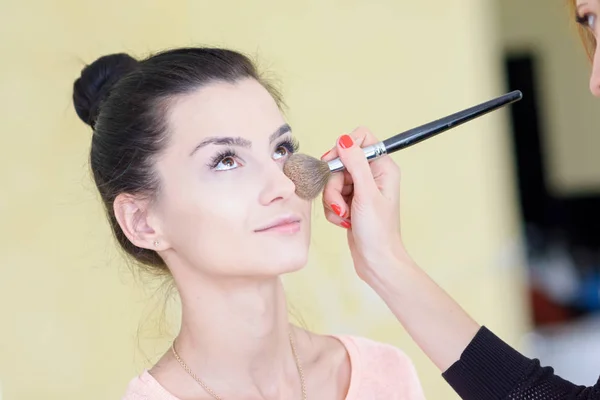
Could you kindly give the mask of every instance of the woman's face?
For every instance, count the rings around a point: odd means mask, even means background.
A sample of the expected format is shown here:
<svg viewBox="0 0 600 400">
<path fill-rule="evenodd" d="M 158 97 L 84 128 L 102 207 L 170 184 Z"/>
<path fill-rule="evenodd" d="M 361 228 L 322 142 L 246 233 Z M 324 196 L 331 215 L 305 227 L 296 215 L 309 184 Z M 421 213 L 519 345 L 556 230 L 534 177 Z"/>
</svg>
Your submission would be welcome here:
<svg viewBox="0 0 600 400">
<path fill-rule="evenodd" d="M 299 269 L 306 264 L 310 237 L 310 203 L 295 196 L 295 186 L 282 172 L 283 164 L 295 149 L 290 130 L 273 98 L 261 84 L 252 79 L 245 79 L 234 84 L 222 82 L 213 83 L 174 101 L 169 112 L 169 144 L 155 165 L 162 185 L 152 209 L 160 227 L 160 234 L 169 247 L 164 254 L 169 264 L 184 265 L 214 276 L 233 276 L 240 277 L 271 276 Z"/>
<path fill-rule="evenodd" d="M 591 32 L 596 39 L 596 47 L 593 60 L 593 66 L 590 81 L 590 89 L 593 95 L 600 98 L 600 43 L 598 39 L 600 38 L 600 25 L 597 20 L 598 15 L 600 15 L 600 0 L 576 0 L 577 14 L 577 18 L 578 22 Z"/>
</svg>

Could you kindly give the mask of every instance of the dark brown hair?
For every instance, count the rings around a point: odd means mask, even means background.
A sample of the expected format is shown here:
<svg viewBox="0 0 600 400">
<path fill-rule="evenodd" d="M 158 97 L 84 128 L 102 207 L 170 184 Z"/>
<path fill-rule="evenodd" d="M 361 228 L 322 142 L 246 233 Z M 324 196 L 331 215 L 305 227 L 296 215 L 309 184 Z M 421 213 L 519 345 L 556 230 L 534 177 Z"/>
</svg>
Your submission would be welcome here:
<svg viewBox="0 0 600 400">
<path fill-rule="evenodd" d="M 221 81 L 233 83 L 246 78 L 256 79 L 268 90 L 281 106 L 281 99 L 276 90 L 262 79 L 252 61 L 243 54 L 231 50 L 212 48 L 181 48 L 155 54 L 141 61 L 122 53 L 103 56 L 83 69 L 73 88 L 73 101 L 78 117 L 93 128 L 90 156 L 91 170 L 114 234 L 122 249 L 153 272 L 169 273 L 165 263 L 155 251 L 137 247 L 128 240 L 115 218 L 113 203 L 118 195 L 124 193 L 154 197 L 160 188 L 160 182 L 154 170 L 154 163 L 157 156 L 165 147 L 169 140 L 166 114 L 173 99 L 178 96 L 192 92 L 208 84 Z"/>
</svg>

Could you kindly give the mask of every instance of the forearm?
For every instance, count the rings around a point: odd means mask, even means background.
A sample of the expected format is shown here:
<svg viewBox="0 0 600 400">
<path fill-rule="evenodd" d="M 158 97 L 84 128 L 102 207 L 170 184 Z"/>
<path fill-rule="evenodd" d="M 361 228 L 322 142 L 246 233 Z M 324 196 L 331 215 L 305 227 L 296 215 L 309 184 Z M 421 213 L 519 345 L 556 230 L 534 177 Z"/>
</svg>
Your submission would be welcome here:
<svg viewBox="0 0 600 400">
<path fill-rule="evenodd" d="M 366 280 L 385 302 L 413 339 L 442 372 L 445 379 L 464 400 L 502 400 L 535 398 L 557 400 L 565 399 L 600 400 L 600 381 L 593 387 L 578 386 L 555 375 L 552 368 L 540 366 L 539 360 L 532 360 L 524 356 L 485 328 L 479 325 L 443 290 L 422 270 L 412 262 L 398 262 L 392 265 L 372 271 Z"/>
<path fill-rule="evenodd" d="M 403 262 L 399 261 L 394 265 L 390 265 L 386 268 L 380 268 L 374 273 L 368 277 L 368 282 L 384 301 L 412 338 L 441 371 L 445 371 L 454 363 L 459 360 L 462 353 L 476 334 L 480 327 L 460 306 L 421 269 L 412 262 Z"/>
</svg>

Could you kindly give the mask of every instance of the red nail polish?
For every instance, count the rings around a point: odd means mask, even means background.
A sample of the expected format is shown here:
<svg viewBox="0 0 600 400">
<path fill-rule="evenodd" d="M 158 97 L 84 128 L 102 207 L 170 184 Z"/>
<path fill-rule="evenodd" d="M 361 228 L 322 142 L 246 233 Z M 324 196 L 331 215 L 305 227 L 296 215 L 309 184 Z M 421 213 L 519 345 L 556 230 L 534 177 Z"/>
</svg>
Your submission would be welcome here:
<svg viewBox="0 0 600 400">
<path fill-rule="evenodd" d="M 339 140 L 340 146 L 345 149 L 352 147 L 354 143 L 352 139 L 349 135 L 342 135 Z"/>
<path fill-rule="evenodd" d="M 331 204 L 331 207 L 334 212 L 335 213 L 339 216 L 341 217 L 342 216 L 342 212 L 341 207 L 336 204 Z"/>
<path fill-rule="evenodd" d="M 347 221 L 343 221 L 339 224 L 343 227 L 347 229 L 351 228 L 351 223 Z"/>
<path fill-rule="evenodd" d="M 322 159 L 326 156 L 332 151 L 330 150 L 328 151 L 321 156 L 321 160 Z"/>
</svg>

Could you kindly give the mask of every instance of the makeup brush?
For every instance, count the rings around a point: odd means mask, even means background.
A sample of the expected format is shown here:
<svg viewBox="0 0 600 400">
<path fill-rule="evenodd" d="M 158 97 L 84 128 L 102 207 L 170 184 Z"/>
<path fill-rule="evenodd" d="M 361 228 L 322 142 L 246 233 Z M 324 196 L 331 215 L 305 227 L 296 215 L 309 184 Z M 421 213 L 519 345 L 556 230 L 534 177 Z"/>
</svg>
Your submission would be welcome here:
<svg viewBox="0 0 600 400">
<path fill-rule="evenodd" d="M 370 161 L 413 145 L 502 107 L 522 99 L 522 91 L 516 90 L 488 101 L 456 113 L 409 130 L 372 145 L 363 148 L 366 158 Z M 343 171 L 345 167 L 339 158 L 326 162 L 301 153 L 297 153 L 290 156 L 283 168 L 284 174 L 290 178 L 296 185 L 296 194 L 303 199 L 311 200 L 317 197 L 324 188 L 332 173 Z"/>
</svg>

